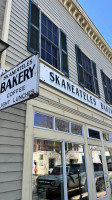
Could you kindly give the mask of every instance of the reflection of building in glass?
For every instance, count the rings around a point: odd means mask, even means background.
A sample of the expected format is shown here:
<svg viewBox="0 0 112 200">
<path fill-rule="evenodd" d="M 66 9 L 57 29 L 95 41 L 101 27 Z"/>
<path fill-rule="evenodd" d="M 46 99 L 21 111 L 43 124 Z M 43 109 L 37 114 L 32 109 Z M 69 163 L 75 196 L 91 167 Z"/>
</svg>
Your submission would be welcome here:
<svg viewBox="0 0 112 200">
<path fill-rule="evenodd" d="M 46 174 L 54 168 L 54 166 L 59 165 L 61 165 L 61 146 L 59 142 L 52 141 L 40 140 L 35 139 L 34 141 L 33 152 L 33 163 L 34 163 L 34 159 L 37 163 L 37 166 L 38 174 Z M 83 163 L 84 159 L 84 157 L 83 146 L 81 145 L 69 143 L 66 143 L 65 145 L 66 163 L 66 164 L 70 164 Z M 34 166 L 35 168 L 34 164 L 33 165 L 33 174 L 34 172 Z"/>
<path fill-rule="evenodd" d="M 43 140 L 39 140 L 35 139 L 34 141 L 34 145 L 33 150 L 34 148 L 33 158 L 33 162 L 35 159 L 37 163 L 38 173 L 39 174 L 48 174 L 49 170 L 52 170 L 53 169 L 55 165 L 61 165 L 61 148 L 60 143 L 56 142 L 49 141 Z M 33 174 L 34 172 L 34 164 L 33 166 Z"/>
</svg>

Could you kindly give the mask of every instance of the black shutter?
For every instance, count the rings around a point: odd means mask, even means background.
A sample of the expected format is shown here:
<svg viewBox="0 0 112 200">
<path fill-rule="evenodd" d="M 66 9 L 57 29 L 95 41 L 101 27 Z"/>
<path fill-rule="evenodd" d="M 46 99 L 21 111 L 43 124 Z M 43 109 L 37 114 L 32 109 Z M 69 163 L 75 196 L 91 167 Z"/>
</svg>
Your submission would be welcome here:
<svg viewBox="0 0 112 200">
<path fill-rule="evenodd" d="M 63 73 L 67 76 L 69 76 L 68 63 L 67 47 L 67 39 L 65 33 L 63 33 L 60 29 L 60 44 L 61 58 L 61 68 Z"/>
<path fill-rule="evenodd" d="M 80 49 L 77 45 L 75 45 L 76 55 L 77 68 L 78 76 L 78 80 L 80 85 L 84 87 L 84 71 L 82 63 L 82 59 L 81 55 L 82 53 Z"/>
<path fill-rule="evenodd" d="M 94 83 L 95 93 L 97 96 L 100 96 L 99 90 L 98 81 L 96 69 L 96 63 L 92 61 L 91 60 L 92 65 L 93 79 Z"/>
<path fill-rule="evenodd" d="M 28 50 L 33 53 L 39 52 L 39 9 L 36 4 L 35 4 L 30 0 L 29 3 L 29 22 L 28 37 Z"/>
<path fill-rule="evenodd" d="M 104 93 L 106 102 L 109 103 L 108 92 L 106 82 L 106 77 L 105 73 L 101 70 L 102 84 L 103 82 Z"/>
</svg>

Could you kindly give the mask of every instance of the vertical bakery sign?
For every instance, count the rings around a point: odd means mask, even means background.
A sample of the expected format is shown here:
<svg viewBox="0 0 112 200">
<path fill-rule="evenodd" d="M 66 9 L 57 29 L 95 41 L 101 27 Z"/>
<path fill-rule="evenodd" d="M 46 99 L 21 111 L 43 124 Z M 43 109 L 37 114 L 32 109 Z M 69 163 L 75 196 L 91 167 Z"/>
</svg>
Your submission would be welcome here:
<svg viewBox="0 0 112 200">
<path fill-rule="evenodd" d="M 35 56 L 30 57 L 21 63 L 4 74 L 0 76 L 0 110 L 21 102 L 37 97 L 39 94 L 39 66 L 38 55 L 33 55 Z"/>
</svg>

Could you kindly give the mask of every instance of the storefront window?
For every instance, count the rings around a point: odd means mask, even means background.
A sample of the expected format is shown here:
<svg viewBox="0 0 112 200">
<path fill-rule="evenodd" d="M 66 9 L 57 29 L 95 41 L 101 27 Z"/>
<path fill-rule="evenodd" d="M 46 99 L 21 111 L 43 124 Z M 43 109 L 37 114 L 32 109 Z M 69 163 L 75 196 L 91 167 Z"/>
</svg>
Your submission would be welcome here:
<svg viewBox="0 0 112 200">
<path fill-rule="evenodd" d="M 112 142 L 112 134 L 102 132 L 104 133 L 102 133 L 103 135 L 103 139 L 104 141 L 108 141 Z"/>
<path fill-rule="evenodd" d="M 38 113 L 35 113 L 34 118 L 34 126 L 39 127 L 41 127 L 49 129 L 53 129 L 53 117 Z"/>
<path fill-rule="evenodd" d="M 94 130 L 89 128 L 88 131 L 89 137 L 92 138 L 96 139 L 100 139 L 100 131 Z"/>
<path fill-rule="evenodd" d="M 74 134 L 78 135 L 82 135 L 82 125 L 71 123 L 71 133 Z"/>
<path fill-rule="evenodd" d="M 32 193 L 32 200 L 48 200 L 52 198 L 53 200 L 57 199 L 64 200 L 63 193 L 63 174 L 62 159 L 61 161 L 62 156 L 61 147 L 61 143 L 59 142 L 50 141 L 46 140 L 40 140 L 36 139 L 34 140 L 33 163 L 33 169 L 32 174 L 33 172 Z M 39 148 L 34 148 L 38 146 L 39 143 Z"/>
<path fill-rule="evenodd" d="M 55 121 L 55 129 L 59 131 L 68 132 L 69 132 L 69 122 L 59 119 L 56 118 Z"/>
<path fill-rule="evenodd" d="M 102 158 L 101 151 L 96 150 L 92 150 L 92 158 L 93 162 L 94 176 L 96 191 L 97 198 L 98 198 L 102 197 L 106 195 L 106 190 L 105 181 L 103 167 Z"/>
<path fill-rule="evenodd" d="M 85 164 L 84 151 L 83 145 L 75 145 L 75 147 L 73 143 L 66 143 L 65 147 L 65 152 L 67 172 L 67 179 L 68 195 L 68 199 L 71 200 L 77 199 L 78 200 L 87 200 L 89 199 L 88 194 L 87 180 Z M 70 146 L 71 148 L 68 147 Z"/>
<path fill-rule="evenodd" d="M 112 148 L 105 148 L 105 153 L 107 165 L 108 173 L 109 183 L 110 181 L 111 194 L 112 196 Z"/>
</svg>

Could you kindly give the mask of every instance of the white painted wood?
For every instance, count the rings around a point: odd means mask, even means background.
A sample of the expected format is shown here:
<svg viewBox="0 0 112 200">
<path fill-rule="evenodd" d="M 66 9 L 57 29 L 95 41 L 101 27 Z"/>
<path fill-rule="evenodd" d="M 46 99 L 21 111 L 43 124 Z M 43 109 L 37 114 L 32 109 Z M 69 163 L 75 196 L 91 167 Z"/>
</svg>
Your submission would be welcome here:
<svg viewBox="0 0 112 200">
<path fill-rule="evenodd" d="M 5 173 L 4 171 L 4 173 L 0 173 L 0 183 L 6 183 L 8 180 L 8 182 L 11 181 L 9 182 L 15 181 L 19 181 L 17 180 L 21 181 L 22 179 L 22 172 L 23 171 L 19 172 L 15 171 L 17 172 L 9 172 Z"/>
<path fill-rule="evenodd" d="M 21 180 L 17 180 L 19 181 L 12 181 L 8 182 L 0 183 L 0 192 L 6 192 L 14 190 L 20 190 L 21 188 Z"/>
<path fill-rule="evenodd" d="M 21 190 L 14 190 L 16 191 L 11 191 L 3 193 L 0 193 L 0 199 L 3 200 L 13 200 L 18 199 L 16 200 L 21 200 Z"/>
<path fill-rule="evenodd" d="M 23 169 L 23 163 L 24 143 L 24 137 L 25 121 L 26 105 L 24 102 L 23 104 L 19 104 L 9 108 L 5 109 L 0 112 L 0 199 L 3 200 L 11 200 L 16 199 L 21 200 L 22 177 Z"/>
<path fill-rule="evenodd" d="M 1 173 L 6 173 L 6 176 L 8 172 L 18 172 L 16 173 L 21 172 L 22 172 L 23 167 L 23 163 L 22 162 L 18 163 L 17 162 L 9 163 L 5 163 L 7 162 L 3 163 L 0 163 L 0 173 L 3 172 Z"/>
</svg>

